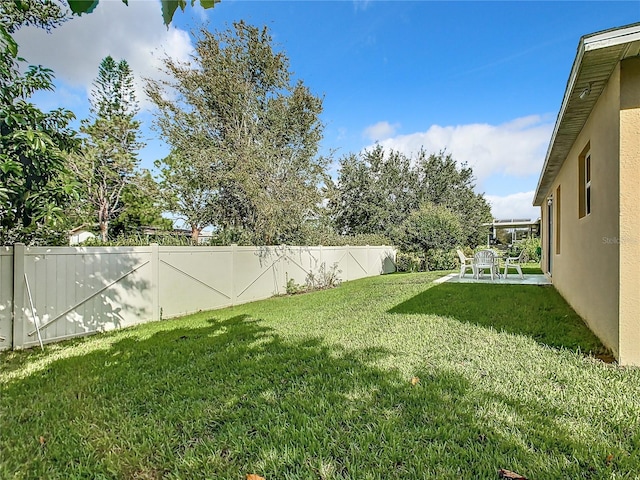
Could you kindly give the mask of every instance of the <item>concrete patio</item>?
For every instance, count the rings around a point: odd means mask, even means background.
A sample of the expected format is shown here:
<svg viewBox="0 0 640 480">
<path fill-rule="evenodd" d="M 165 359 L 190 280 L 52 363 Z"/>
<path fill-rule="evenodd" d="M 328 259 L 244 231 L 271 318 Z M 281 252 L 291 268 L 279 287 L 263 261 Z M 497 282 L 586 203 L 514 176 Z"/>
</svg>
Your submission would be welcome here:
<svg viewBox="0 0 640 480">
<path fill-rule="evenodd" d="M 473 274 L 469 273 L 465 274 L 461 279 L 459 276 L 459 272 L 449 274 L 434 281 L 434 283 L 479 283 L 502 284 L 533 285 L 550 285 L 551 283 L 550 279 L 545 274 L 525 274 L 522 280 L 517 273 L 510 273 L 505 279 L 503 274 L 499 277 L 495 277 L 493 281 L 490 275 L 486 273 L 478 279 L 473 278 Z"/>
</svg>

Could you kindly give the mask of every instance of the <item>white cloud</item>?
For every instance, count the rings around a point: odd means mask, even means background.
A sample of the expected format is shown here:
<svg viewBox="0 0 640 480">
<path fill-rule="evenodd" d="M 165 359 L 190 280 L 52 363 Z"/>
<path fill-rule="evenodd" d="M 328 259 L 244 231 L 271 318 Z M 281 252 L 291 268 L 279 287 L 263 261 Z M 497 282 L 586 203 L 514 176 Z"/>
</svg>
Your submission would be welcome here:
<svg viewBox="0 0 640 480">
<path fill-rule="evenodd" d="M 48 34 L 43 30 L 29 27 L 19 30 L 16 35 L 20 48 L 20 54 L 31 64 L 41 64 L 53 70 L 57 79 L 72 87 L 80 87 L 90 92 L 92 83 L 97 76 L 99 64 L 104 57 L 111 55 L 116 61 L 123 59 L 128 62 L 135 76 L 136 95 L 144 108 L 146 101 L 143 91 L 143 78 L 159 78 L 163 76 L 158 69 L 165 54 L 177 60 L 187 61 L 193 49 L 189 34 L 172 26 L 167 30 L 162 21 L 160 1 L 130 1 L 128 7 L 119 1 L 101 1 L 93 13 L 73 18 Z"/>
<path fill-rule="evenodd" d="M 394 135 L 396 131 L 400 124 L 391 124 L 385 121 L 381 121 L 373 125 L 366 127 L 363 133 L 364 137 L 374 142 L 380 142 L 384 140 L 388 139 Z"/>
<path fill-rule="evenodd" d="M 553 127 L 553 121 L 538 114 L 515 119 L 502 125 L 476 124 L 449 126 L 432 125 L 427 131 L 404 135 L 393 136 L 396 127 L 384 122 L 380 122 L 367 128 L 365 132 L 371 140 L 377 140 L 379 144 L 385 148 L 397 150 L 409 156 L 415 155 L 422 148 L 428 153 L 435 153 L 445 150 L 453 156 L 459 163 L 467 163 L 473 170 L 477 180 L 476 188 L 477 192 L 485 192 L 486 186 L 492 185 L 493 194 L 485 193 L 485 198 L 491 203 L 493 215 L 497 218 L 526 218 L 537 219 L 540 215 L 539 207 L 532 207 L 533 191 L 521 191 L 530 188 L 528 184 L 530 177 L 536 177 L 542 166 Z"/>
<path fill-rule="evenodd" d="M 534 220 L 540 217 L 540 207 L 531 206 L 535 191 L 527 191 L 504 196 L 488 195 L 484 195 L 491 206 L 494 218 L 501 219 L 529 219 Z"/>
<path fill-rule="evenodd" d="M 461 163 L 465 162 L 472 167 L 480 189 L 484 180 L 495 174 L 522 177 L 539 172 L 542 166 L 548 144 L 553 128 L 553 124 L 538 114 L 517 119 L 500 125 L 480 124 L 473 124 L 443 127 L 436 125 L 431 126 L 427 131 L 393 137 L 379 142 L 383 147 L 395 149 L 409 155 L 416 154 L 422 147 L 428 154 L 445 150 Z"/>
</svg>

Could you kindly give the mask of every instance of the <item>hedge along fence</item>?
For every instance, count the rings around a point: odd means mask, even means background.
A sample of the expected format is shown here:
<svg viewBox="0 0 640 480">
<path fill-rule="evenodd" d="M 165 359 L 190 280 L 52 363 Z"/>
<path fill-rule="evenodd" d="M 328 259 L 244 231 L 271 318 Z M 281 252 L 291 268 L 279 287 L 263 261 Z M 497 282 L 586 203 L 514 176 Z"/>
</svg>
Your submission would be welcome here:
<svg viewBox="0 0 640 480">
<path fill-rule="evenodd" d="M 309 274 L 316 274 L 335 265 L 340 279 L 346 281 L 395 271 L 395 249 L 384 246 L 345 247 L 313 246 L 242 247 L 234 245 L 223 247 L 161 247 L 156 244 L 143 247 L 29 247 L 17 245 L 0 249 L 0 349 L 25 348 L 69 338 L 187 314 L 245 303 L 285 293 L 288 279 L 303 284 Z"/>
</svg>

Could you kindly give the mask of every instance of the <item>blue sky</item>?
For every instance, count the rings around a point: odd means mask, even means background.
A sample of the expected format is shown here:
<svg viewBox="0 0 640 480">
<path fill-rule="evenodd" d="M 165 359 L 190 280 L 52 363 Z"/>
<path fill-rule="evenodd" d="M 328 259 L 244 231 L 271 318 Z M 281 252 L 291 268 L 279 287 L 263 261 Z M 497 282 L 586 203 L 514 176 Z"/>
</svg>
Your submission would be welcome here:
<svg viewBox="0 0 640 480">
<path fill-rule="evenodd" d="M 142 77 L 159 78 L 158 66 L 163 55 L 185 60 L 193 50 L 192 31 L 205 24 L 209 30 L 224 29 L 236 20 L 270 28 L 276 47 L 288 55 L 292 72 L 324 100 L 325 135 L 321 145 L 322 152 L 335 151 L 334 158 L 372 146 L 376 142 L 410 155 L 422 147 L 432 153 L 446 148 L 458 161 L 470 164 L 477 176 L 477 190 L 486 194 L 497 218 L 537 218 L 540 212 L 530 205 L 580 36 L 640 21 L 640 1 L 539 2 L 327 1 L 260 1 L 224 0 L 209 10 L 188 7 L 184 12 L 177 11 L 170 29 L 162 25 L 159 0 L 129 0 L 129 8 L 117 0 L 102 0 L 94 13 L 73 19 L 49 34 L 25 27 L 17 35 L 21 53 L 30 63 L 46 65 L 56 71 L 56 92 L 36 96 L 42 108 L 66 107 L 83 119 L 87 114 L 87 99 L 101 59 L 107 55 L 127 60 L 136 74 L 143 111 L 140 115 L 148 145 L 141 154 L 143 166 L 149 167 L 169 151 L 150 128 L 154 112 L 142 93 Z"/>
</svg>

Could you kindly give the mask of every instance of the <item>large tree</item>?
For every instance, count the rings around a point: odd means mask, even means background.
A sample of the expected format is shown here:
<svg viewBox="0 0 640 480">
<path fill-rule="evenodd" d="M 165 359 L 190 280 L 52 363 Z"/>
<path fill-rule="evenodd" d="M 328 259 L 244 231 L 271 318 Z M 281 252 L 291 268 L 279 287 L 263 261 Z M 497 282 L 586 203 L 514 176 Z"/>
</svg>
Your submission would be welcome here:
<svg viewBox="0 0 640 480">
<path fill-rule="evenodd" d="M 109 222 L 117 216 L 125 205 L 121 201 L 125 187 L 132 184 L 136 178 L 136 171 L 139 161 L 137 154 L 143 144 L 140 140 L 140 122 L 134 118 L 139 110 L 133 87 L 133 75 L 126 60 L 116 61 L 108 55 L 100 64 L 98 75 L 93 85 L 90 101 L 91 107 L 91 117 L 82 122 L 81 132 L 85 134 L 82 153 L 72 157 L 71 167 L 82 187 L 81 192 L 82 201 L 81 206 L 89 210 L 85 210 L 86 218 L 98 223 L 102 240 L 106 241 L 109 234 Z"/>
<path fill-rule="evenodd" d="M 212 178 L 209 159 L 205 156 L 199 155 L 196 149 L 190 150 L 190 154 L 185 155 L 175 148 L 173 152 L 161 161 L 155 162 L 161 173 L 161 185 L 165 207 L 179 219 L 191 228 L 192 240 L 196 243 L 200 233 L 204 227 L 214 224 L 219 217 L 218 210 L 218 191 Z"/>
<path fill-rule="evenodd" d="M 17 56 L 18 48 L 10 33 L 31 20 L 12 11 L 4 5 L 2 11 L 2 23 L 0 27 L 0 240 L 4 245 L 20 241 L 31 244 L 62 241 L 63 209 L 74 195 L 74 183 L 67 174 L 65 164 L 67 153 L 77 147 L 75 133 L 68 126 L 74 116 L 70 111 L 59 109 L 49 112 L 42 111 L 28 101 L 37 90 L 53 90 L 53 71 L 40 66 L 23 67 L 24 61 Z M 41 26 L 54 25 L 44 15 L 37 24 Z"/>
<path fill-rule="evenodd" d="M 449 251 L 462 243 L 465 239 L 465 234 L 459 216 L 445 206 L 426 203 L 410 213 L 400 227 L 397 237 L 397 245 L 405 251 L 425 254 L 432 250 Z"/>
<path fill-rule="evenodd" d="M 394 227 L 403 221 L 409 212 L 418 207 L 417 194 L 417 177 L 409 158 L 399 152 L 393 151 L 386 152 L 380 145 L 360 154 L 350 154 L 343 157 L 340 161 L 338 180 L 330 190 L 329 210 L 338 233 L 347 235 L 362 234 L 380 234 L 389 235 Z"/>
<path fill-rule="evenodd" d="M 158 107 L 156 126 L 173 151 L 163 166 L 165 187 L 177 196 L 176 213 L 186 216 L 196 238 L 205 221 L 220 229 L 242 230 L 249 233 L 255 243 L 264 244 L 296 241 L 306 220 L 314 218 L 322 199 L 320 190 L 327 161 L 317 154 L 323 127 L 319 119 L 323 103 L 300 81 L 292 83 L 287 56 L 283 53 L 274 51 L 269 31 L 238 22 L 230 29 L 215 34 L 202 29 L 197 39 L 196 52 L 190 65 L 178 64 L 167 57 L 163 62 L 171 80 L 167 82 L 148 81 L 147 93 Z M 184 206 L 196 200 L 208 214 L 194 219 Z M 175 171 L 185 172 L 192 180 L 188 185 Z M 206 193 L 208 202 L 201 196 Z"/>
<path fill-rule="evenodd" d="M 397 239 L 399 228 L 411 213 L 417 211 L 427 204 L 445 207 L 459 217 L 465 235 L 463 241 L 467 245 L 476 245 L 482 241 L 487 230 L 482 224 L 491 221 L 490 208 L 483 195 L 475 193 L 475 183 L 472 169 L 455 161 L 451 155 L 444 152 L 429 155 L 421 149 L 414 159 L 394 150 L 386 151 L 379 145 L 358 155 L 352 154 L 341 158 L 337 182 L 330 189 L 329 211 L 337 231 L 343 234 L 384 234 Z"/>
<path fill-rule="evenodd" d="M 417 155 L 415 167 L 418 178 L 418 200 L 420 204 L 429 203 L 446 206 L 452 211 L 458 214 L 465 234 L 464 243 L 471 246 L 475 246 L 485 242 L 488 229 L 484 224 L 492 221 L 491 209 L 483 194 L 475 193 L 475 179 L 472 168 L 465 163 L 459 164 L 450 153 L 442 151 L 437 154 L 427 155 L 423 150 Z"/>
<path fill-rule="evenodd" d="M 163 205 L 160 187 L 148 170 L 143 170 L 136 175 L 133 182 L 124 187 L 121 197 L 122 208 L 119 214 L 110 223 L 110 233 L 114 236 L 129 236 L 137 234 L 145 227 L 152 227 L 159 230 L 171 230 L 173 226 L 173 220 L 163 217 Z"/>
</svg>

